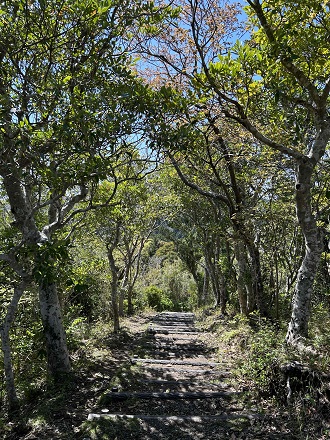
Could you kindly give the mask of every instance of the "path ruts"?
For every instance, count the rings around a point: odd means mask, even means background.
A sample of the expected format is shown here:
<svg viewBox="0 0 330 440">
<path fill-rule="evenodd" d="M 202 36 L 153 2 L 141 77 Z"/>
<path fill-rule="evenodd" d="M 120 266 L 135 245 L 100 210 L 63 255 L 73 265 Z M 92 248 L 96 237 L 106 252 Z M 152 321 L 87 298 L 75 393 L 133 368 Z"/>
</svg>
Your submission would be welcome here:
<svg viewBox="0 0 330 440">
<path fill-rule="evenodd" d="M 231 372 L 231 366 L 224 359 L 220 361 L 214 358 L 214 354 L 205 341 L 213 335 L 198 330 L 195 326 L 195 316 L 191 313 L 162 312 L 154 317 L 146 332 L 142 346 L 136 347 L 136 353 L 130 360 L 129 365 L 124 365 L 119 369 L 111 390 L 103 396 L 99 408 L 89 415 L 87 424 L 89 439 L 146 439 L 213 439 L 246 438 L 249 428 L 259 417 L 252 409 L 247 410 L 242 393 L 234 389 L 228 382 Z"/>
</svg>

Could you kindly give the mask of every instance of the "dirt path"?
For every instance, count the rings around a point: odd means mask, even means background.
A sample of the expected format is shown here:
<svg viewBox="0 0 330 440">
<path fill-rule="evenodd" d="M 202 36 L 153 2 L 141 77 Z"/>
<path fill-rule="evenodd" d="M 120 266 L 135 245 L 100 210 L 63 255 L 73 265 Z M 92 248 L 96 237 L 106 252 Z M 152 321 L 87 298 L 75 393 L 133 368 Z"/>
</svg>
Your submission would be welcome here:
<svg viewBox="0 0 330 440">
<path fill-rule="evenodd" d="M 328 406 L 320 406 L 322 411 L 319 415 L 310 405 L 298 420 L 295 407 L 279 405 L 272 398 L 253 391 L 251 382 L 244 382 L 244 388 L 235 372 L 236 363 L 242 361 L 241 355 L 222 333 L 214 333 L 214 323 L 228 331 L 226 321 L 214 315 L 210 321 L 201 320 L 198 325 L 205 326 L 210 330 L 199 331 L 193 314 L 162 313 L 155 316 L 150 314 L 138 315 L 122 320 L 122 330 L 115 335 L 107 324 L 94 327 L 72 355 L 74 371 L 60 386 L 43 382 L 36 388 L 31 387 L 31 395 L 26 397 L 20 415 L 12 420 L 0 420 L 0 438 L 6 440 L 150 440 L 226 439 L 233 440 L 322 440 L 329 439 Z M 303 401 L 301 397 L 297 401 L 300 405 Z"/>
<path fill-rule="evenodd" d="M 128 363 L 123 362 L 112 381 L 110 390 L 104 394 L 98 407 L 93 408 L 85 425 L 85 439 L 139 439 L 143 440 L 152 439 L 252 439 L 263 438 L 256 435 L 255 425 L 263 418 L 250 404 L 249 399 L 242 391 L 234 388 L 231 383 L 231 365 L 225 358 L 219 362 L 207 341 L 213 336 L 209 333 L 199 331 L 195 326 L 195 316 L 191 313 L 164 313 L 155 316 Z M 269 438 L 284 438 L 275 436 Z"/>
</svg>

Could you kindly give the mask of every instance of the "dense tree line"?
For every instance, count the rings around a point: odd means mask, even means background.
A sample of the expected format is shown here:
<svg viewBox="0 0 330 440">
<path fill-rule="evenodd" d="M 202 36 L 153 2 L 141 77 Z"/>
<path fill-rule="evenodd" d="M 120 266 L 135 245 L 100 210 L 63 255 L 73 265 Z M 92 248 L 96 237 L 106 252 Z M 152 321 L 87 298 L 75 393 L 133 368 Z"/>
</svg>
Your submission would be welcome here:
<svg viewBox="0 0 330 440">
<path fill-rule="evenodd" d="M 265 0 L 245 1 L 245 19 L 239 5 L 215 0 L 176 0 L 165 2 L 100 0 L 66 1 L 3 1 L 0 7 L 0 111 L 1 241 L 1 333 L 4 371 L 9 407 L 16 408 L 19 402 L 14 379 L 21 372 L 11 353 L 20 358 L 19 340 L 26 341 L 20 352 L 45 349 L 47 370 L 55 380 L 72 369 L 66 336 L 75 321 L 112 320 L 114 331 L 120 331 L 120 317 L 145 308 L 185 310 L 214 305 L 223 313 L 255 314 L 280 321 L 288 321 L 287 342 L 294 345 L 308 336 L 308 325 L 313 303 L 327 304 L 329 199 L 328 182 L 330 121 L 328 113 L 330 85 L 329 70 L 329 7 L 327 2 Z"/>
</svg>

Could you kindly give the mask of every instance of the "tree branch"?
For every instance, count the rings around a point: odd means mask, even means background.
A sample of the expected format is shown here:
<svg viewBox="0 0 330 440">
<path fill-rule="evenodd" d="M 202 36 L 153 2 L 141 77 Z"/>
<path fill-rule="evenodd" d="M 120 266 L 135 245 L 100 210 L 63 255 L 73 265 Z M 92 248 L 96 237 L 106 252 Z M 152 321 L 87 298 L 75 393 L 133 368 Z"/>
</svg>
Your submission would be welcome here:
<svg viewBox="0 0 330 440">
<path fill-rule="evenodd" d="M 255 12 L 264 31 L 267 37 L 269 42 L 275 49 L 276 54 L 279 58 L 283 66 L 295 77 L 299 84 L 309 92 L 310 96 L 319 109 L 320 108 L 323 107 L 323 100 L 320 96 L 317 89 L 314 85 L 308 78 L 301 69 L 300 69 L 285 55 L 281 54 L 280 45 L 276 38 L 272 29 L 263 11 L 262 6 L 258 0 L 255 1 L 247 0 L 248 3 Z"/>
<path fill-rule="evenodd" d="M 283 154 L 293 158 L 299 160 L 306 156 L 297 150 L 290 148 L 276 142 L 262 134 L 251 122 L 247 117 L 243 118 L 236 116 L 232 114 L 229 111 L 225 110 L 224 111 L 225 116 L 236 121 L 241 125 L 247 129 L 254 137 L 264 144 L 267 145 Z"/>
<path fill-rule="evenodd" d="M 191 188 L 195 190 L 200 194 L 211 199 L 223 202 L 227 206 L 231 207 L 231 204 L 229 200 L 225 197 L 220 194 L 210 191 L 203 190 L 200 186 L 190 181 L 183 173 L 178 163 L 172 154 L 168 151 L 166 151 L 167 154 L 178 175 L 184 184 Z"/>
</svg>

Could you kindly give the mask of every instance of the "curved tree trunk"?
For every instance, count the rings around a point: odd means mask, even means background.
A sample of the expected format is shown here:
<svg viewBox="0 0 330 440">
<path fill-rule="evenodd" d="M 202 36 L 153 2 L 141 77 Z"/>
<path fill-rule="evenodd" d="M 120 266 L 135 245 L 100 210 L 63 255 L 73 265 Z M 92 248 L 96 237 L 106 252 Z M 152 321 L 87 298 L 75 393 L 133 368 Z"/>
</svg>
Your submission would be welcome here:
<svg viewBox="0 0 330 440">
<path fill-rule="evenodd" d="M 40 310 L 46 343 L 48 366 L 49 371 L 54 378 L 60 377 L 61 374 L 70 372 L 71 368 L 70 360 L 66 342 L 66 337 L 62 319 L 61 308 L 55 283 L 49 283 L 43 279 L 39 286 L 39 296 Z"/>
<path fill-rule="evenodd" d="M 57 289 L 55 284 L 51 284 L 45 281 L 41 281 L 39 287 L 39 298 L 41 315 L 46 342 L 49 372 L 56 378 L 60 373 L 69 372 L 71 368 L 69 356 L 66 343 L 65 333 L 62 321 L 61 309 L 57 293 Z M 48 238 L 45 234 L 38 230 L 30 200 L 31 196 L 28 191 L 27 186 L 23 187 L 20 180 L 16 174 L 16 170 L 13 165 L 6 170 L 0 169 L 2 176 L 4 186 L 6 190 L 16 225 L 22 233 L 25 243 L 34 247 L 38 244 L 45 242 Z"/>
<path fill-rule="evenodd" d="M 313 163 L 305 158 L 298 163 L 296 182 L 296 212 L 300 227 L 304 237 L 305 245 L 305 255 L 299 270 L 294 294 L 291 318 L 288 329 L 286 339 L 288 343 L 294 343 L 298 341 L 300 337 L 308 337 L 308 323 L 310 315 L 311 297 L 313 290 L 313 285 L 320 259 L 322 250 L 320 232 L 312 212 L 311 201 L 311 178 L 314 168 Z"/>
</svg>

